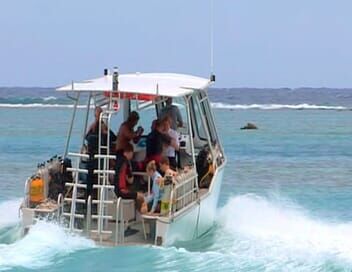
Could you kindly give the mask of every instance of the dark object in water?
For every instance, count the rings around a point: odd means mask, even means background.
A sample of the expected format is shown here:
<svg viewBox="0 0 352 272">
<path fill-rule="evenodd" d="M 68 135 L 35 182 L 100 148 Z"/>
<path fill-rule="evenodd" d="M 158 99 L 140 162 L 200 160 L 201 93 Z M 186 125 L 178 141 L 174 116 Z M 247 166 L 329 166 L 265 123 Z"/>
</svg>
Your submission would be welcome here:
<svg viewBox="0 0 352 272">
<path fill-rule="evenodd" d="M 251 123 L 247 123 L 247 125 L 243 127 L 241 127 L 241 130 L 248 129 L 258 129 L 258 128 L 255 124 Z"/>
</svg>

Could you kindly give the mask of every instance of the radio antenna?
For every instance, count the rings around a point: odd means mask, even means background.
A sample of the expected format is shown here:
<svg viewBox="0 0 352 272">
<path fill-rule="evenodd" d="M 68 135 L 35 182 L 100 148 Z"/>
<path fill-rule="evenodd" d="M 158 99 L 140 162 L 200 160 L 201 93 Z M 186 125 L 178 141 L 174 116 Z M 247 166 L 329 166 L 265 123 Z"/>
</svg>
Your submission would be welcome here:
<svg viewBox="0 0 352 272">
<path fill-rule="evenodd" d="M 214 66 L 214 0 L 210 0 L 210 81 L 215 81 Z"/>
</svg>

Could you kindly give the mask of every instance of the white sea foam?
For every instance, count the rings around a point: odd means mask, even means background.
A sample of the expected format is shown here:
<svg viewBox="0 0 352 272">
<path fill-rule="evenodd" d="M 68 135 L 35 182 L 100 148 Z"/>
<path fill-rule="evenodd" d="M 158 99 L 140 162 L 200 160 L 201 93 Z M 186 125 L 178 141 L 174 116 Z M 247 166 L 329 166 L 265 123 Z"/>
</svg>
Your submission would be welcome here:
<svg viewBox="0 0 352 272">
<path fill-rule="evenodd" d="M 40 268 L 52 264 L 55 257 L 62 256 L 78 250 L 90 248 L 95 246 L 94 242 L 80 236 L 68 233 L 58 226 L 52 223 L 44 222 L 42 221 L 35 224 L 26 236 L 12 244 L 0 244 L 0 270 L 13 267 Z"/>
<path fill-rule="evenodd" d="M 18 104 L 4 103 L 0 103 L 0 108 L 73 108 L 73 105 L 59 104 L 44 104 L 40 103 L 22 104 Z M 85 105 L 78 105 L 78 108 L 84 108 L 87 106 Z"/>
<path fill-rule="evenodd" d="M 307 271 L 314 267 L 324 266 L 325 263 L 332 260 L 351 265 L 352 263 L 352 223 L 348 222 L 344 223 L 336 223 L 326 222 L 311 218 L 304 210 L 287 201 L 273 201 L 253 195 L 245 195 L 232 198 L 221 210 L 219 222 L 222 225 L 221 230 L 233 237 L 233 247 L 232 252 L 237 258 L 249 261 L 252 259 L 258 261 L 262 258 L 264 264 L 271 265 L 278 268 L 280 266 L 288 268 L 290 263 L 293 266 L 302 264 L 307 269 L 300 269 Z"/>
<path fill-rule="evenodd" d="M 17 241 L 11 244 L 3 244 L 4 241 L 0 241 L 0 270 L 18 266 L 29 268 L 36 268 L 45 266 L 50 264 L 55 256 L 60 255 L 64 255 L 77 250 L 94 247 L 94 242 L 85 238 L 65 232 L 62 228 L 55 224 L 46 222 L 39 222 L 32 227 L 29 232 L 24 238 L 20 238 L 20 229 L 18 224 L 20 221 L 18 214 L 20 205 L 22 200 L 20 198 L 15 200 L 5 201 L 0 203 L 0 230 L 4 230 L 6 232 L 1 236 L 15 235 Z"/>
<path fill-rule="evenodd" d="M 19 222 L 19 208 L 21 204 L 22 199 L 15 199 L 17 200 L 13 200 L 5 201 L 0 203 L 0 228 L 1 228 L 9 226 L 14 225 Z"/>
<path fill-rule="evenodd" d="M 287 104 L 234 104 L 229 104 L 219 102 L 215 103 L 211 103 L 214 108 L 222 109 L 243 110 L 255 109 L 266 110 L 279 110 L 283 109 L 300 110 L 351 110 L 351 108 L 340 106 L 326 106 L 322 105 L 302 104 L 291 105 Z"/>
<path fill-rule="evenodd" d="M 47 96 L 49 97 L 44 97 L 43 100 L 46 101 L 57 100 L 57 98 L 53 96 Z"/>
</svg>

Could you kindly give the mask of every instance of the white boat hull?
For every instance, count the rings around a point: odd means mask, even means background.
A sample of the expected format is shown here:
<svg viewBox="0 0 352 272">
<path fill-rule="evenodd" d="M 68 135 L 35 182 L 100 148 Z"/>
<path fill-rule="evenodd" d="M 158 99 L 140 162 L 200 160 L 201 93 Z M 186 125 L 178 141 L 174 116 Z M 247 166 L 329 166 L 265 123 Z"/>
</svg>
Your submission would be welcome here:
<svg viewBox="0 0 352 272">
<path fill-rule="evenodd" d="M 216 217 L 217 211 L 217 207 L 222 181 L 225 163 L 220 167 L 219 167 L 215 173 L 214 177 L 208 192 L 201 196 L 200 201 L 192 203 L 178 214 L 177 214 L 169 221 L 158 220 L 156 227 L 156 244 L 170 245 L 178 241 L 186 241 L 198 238 L 207 232 L 213 227 Z M 161 237 L 162 241 L 158 242 Z"/>
</svg>

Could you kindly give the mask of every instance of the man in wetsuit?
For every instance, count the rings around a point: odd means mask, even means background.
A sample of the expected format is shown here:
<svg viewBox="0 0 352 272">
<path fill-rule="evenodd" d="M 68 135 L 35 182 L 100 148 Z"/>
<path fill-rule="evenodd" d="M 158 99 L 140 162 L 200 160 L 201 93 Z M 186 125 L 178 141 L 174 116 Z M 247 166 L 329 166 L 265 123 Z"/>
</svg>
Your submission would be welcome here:
<svg viewBox="0 0 352 272">
<path fill-rule="evenodd" d="M 102 121 L 100 123 L 100 116 L 103 111 L 101 107 L 95 107 L 95 118 L 94 122 L 90 125 L 85 138 L 87 142 L 88 152 L 90 157 L 87 163 L 88 172 L 87 179 L 87 197 L 92 194 L 96 194 L 96 189 L 93 190 L 93 184 L 97 184 L 97 176 L 93 170 L 98 168 L 98 160 L 93 156 L 99 153 L 99 126 L 100 124 L 101 134 L 100 136 L 101 140 L 101 146 L 107 146 L 108 134 L 110 138 L 110 148 L 112 148 L 112 143 L 116 140 L 116 136 L 114 134 L 111 130 L 108 133 L 108 128 L 106 124 Z M 103 153 L 106 154 L 106 150 L 104 148 Z"/>
</svg>

